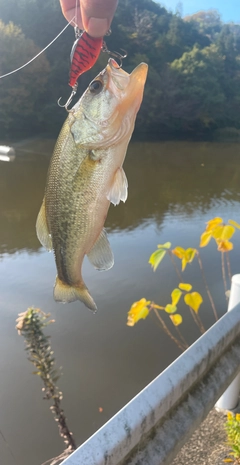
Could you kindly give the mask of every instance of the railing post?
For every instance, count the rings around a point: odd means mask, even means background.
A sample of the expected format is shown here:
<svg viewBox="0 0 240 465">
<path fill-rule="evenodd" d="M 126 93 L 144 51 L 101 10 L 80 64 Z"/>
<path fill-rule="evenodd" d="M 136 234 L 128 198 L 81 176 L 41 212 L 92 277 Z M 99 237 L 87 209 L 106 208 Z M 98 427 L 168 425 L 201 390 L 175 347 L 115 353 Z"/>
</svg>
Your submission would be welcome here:
<svg viewBox="0 0 240 465">
<path fill-rule="evenodd" d="M 215 406 L 218 409 L 231 410 L 237 407 L 239 401 L 240 383 L 240 372 L 224 393 L 219 399 Z M 234 307 L 240 303 L 240 274 L 237 274 L 232 277 L 231 289 L 229 303 L 228 307 L 228 311 L 231 311 Z"/>
</svg>

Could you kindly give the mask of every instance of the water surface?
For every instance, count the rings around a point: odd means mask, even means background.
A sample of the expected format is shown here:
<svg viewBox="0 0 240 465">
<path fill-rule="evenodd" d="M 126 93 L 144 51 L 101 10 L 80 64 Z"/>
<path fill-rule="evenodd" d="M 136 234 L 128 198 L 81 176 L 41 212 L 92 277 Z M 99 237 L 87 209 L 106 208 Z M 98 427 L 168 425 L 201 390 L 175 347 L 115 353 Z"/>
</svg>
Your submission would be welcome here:
<svg viewBox="0 0 240 465">
<path fill-rule="evenodd" d="M 178 356 L 180 352 L 150 317 L 131 328 L 126 326 L 127 313 L 132 303 L 144 297 L 165 306 L 170 300 L 170 292 L 179 283 L 167 256 L 155 274 L 148 263 L 149 257 L 159 243 L 171 241 L 173 246 L 197 247 L 206 222 L 214 216 L 222 216 L 226 222 L 230 218 L 240 222 L 240 181 L 239 144 L 230 144 L 177 142 L 155 143 L 131 143 L 124 167 L 129 181 L 129 196 L 127 202 L 116 207 L 111 206 L 106 223 L 109 238 L 115 257 L 115 265 L 109 272 L 99 273 L 86 261 L 83 268 L 83 276 L 100 310 L 95 316 L 79 302 L 63 305 L 53 302 L 52 291 L 56 273 L 53 255 L 43 249 L 36 238 L 35 221 L 42 200 L 49 159 L 54 142 L 47 140 L 25 142 L 18 147 L 16 159 L 13 163 L 0 162 L 0 369 L 0 430 L 4 437 L 0 436 L 0 463 L 7 465 L 38 465 L 61 452 L 63 447 L 47 401 L 42 401 L 41 380 L 31 374 L 34 369 L 27 360 L 22 338 L 17 335 L 15 325 L 16 315 L 32 305 L 52 314 L 56 322 L 49 329 L 58 367 L 63 367 L 59 385 L 64 394 L 63 403 L 70 427 L 78 444 L 84 441 Z M 220 317 L 227 310 L 221 275 L 221 258 L 213 242 L 201 252 L 207 278 L 213 293 Z M 193 262 L 184 273 L 185 282 L 191 281 L 205 299 L 200 314 L 206 328 L 215 322 L 203 287 L 197 263 Z M 199 331 L 186 310 L 181 307 L 184 319 L 183 334 L 190 344 L 199 336 Z M 231 253 L 232 273 L 238 273 L 240 266 L 240 231 L 234 237 L 235 250 Z"/>
</svg>

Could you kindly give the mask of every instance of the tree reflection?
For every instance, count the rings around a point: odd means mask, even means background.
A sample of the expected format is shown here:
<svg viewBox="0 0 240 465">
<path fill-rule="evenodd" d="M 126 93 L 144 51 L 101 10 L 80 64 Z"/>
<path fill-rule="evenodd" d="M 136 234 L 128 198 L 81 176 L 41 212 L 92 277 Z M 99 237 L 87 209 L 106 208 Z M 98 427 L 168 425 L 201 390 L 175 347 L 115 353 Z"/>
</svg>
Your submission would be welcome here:
<svg viewBox="0 0 240 465">
<path fill-rule="evenodd" d="M 159 228 L 167 214 L 181 214 L 192 217 L 198 212 L 206 212 L 219 202 L 232 202 L 240 200 L 240 167 L 238 163 L 238 155 L 239 145 L 233 144 L 182 142 L 143 142 L 133 142 L 129 147 L 124 167 L 129 183 L 129 195 L 126 203 L 115 207 L 111 206 L 106 223 L 108 231 L 133 229 L 143 224 L 156 223 Z M 36 236 L 35 227 L 36 218 L 42 201 L 49 159 L 41 154 L 50 154 L 53 144 L 48 141 L 41 141 L 31 145 L 28 156 L 22 152 L 17 152 L 16 160 L 12 163 L 0 162 L 0 253 L 13 253 L 25 249 L 32 253 L 40 250 L 41 246 Z M 38 154 L 31 154 L 32 145 Z"/>
</svg>

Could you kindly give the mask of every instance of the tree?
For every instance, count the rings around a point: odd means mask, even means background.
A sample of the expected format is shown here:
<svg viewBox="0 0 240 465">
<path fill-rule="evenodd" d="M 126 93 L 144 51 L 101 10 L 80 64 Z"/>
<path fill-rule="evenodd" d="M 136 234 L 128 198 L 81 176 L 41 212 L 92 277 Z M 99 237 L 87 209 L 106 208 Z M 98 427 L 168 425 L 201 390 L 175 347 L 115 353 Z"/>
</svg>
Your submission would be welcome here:
<svg viewBox="0 0 240 465">
<path fill-rule="evenodd" d="M 173 61 L 170 66 L 171 70 L 175 73 L 178 80 L 178 94 L 176 98 L 182 107 L 182 113 L 180 117 L 183 129 L 193 129 L 199 126 L 202 128 L 214 127 L 216 123 L 216 118 L 220 119 L 224 113 L 225 96 L 222 88 L 219 82 L 219 77 L 223 72 L 223 61 L 216 45 L 212 45 L 201 50 L 196 46 L 189 52 L 184 53 L 182 57 L 178 60 Z"/>
<path fill-rule="evenodd" d="M 49 69 L 49 64 L 45 56 L 41 55 L 27 67 L 16 73 L 5 78 L 0 81 L 0 98 L 1 102 L 0 113 L 0 123 L 1 133 L 4 130 L 10 132 L 21 130 L 26 122 L 30 123 L 33 119 L 33 115 L 38 109 L 38 105 L 48 79 Z M 26 39 L 20 28 L 11 23 L 6 25 L 0 20 L 0 75 L 10 72 L 27 62 L 40 51 L 31 39 Z M 37 123 L 38 118 L 37 113 L 35 117 Z"/>
<path fill-rule="evenodd" d="M 143 102 L 137 121 L 136 130 L 171 134 L 176 136 L 179 132 L 199 134 L 226 126 L 240 127 L 240 25 L 234 24 L 223 25 L 219 13 L 215 10 L 202 11 L 182 19 L 178 11 L 174 14 L 152 0 L 121 0 L 112 23 L 112 34 L 106 38 L 108 49 L 114 51 L 126 50 L 128 55 L 123 61 L 123 68 L 129 72 L 142 60 L 149 64 L 149 72 Z M 64 103 L 72 92 L 68 84 L 68 77 L 70 65 L 70 53 L 74 40 L 74 29 L 70 26 L 45 53 L 49 64 L 42 65 L 39 57 L 30 67 L 0 83 L 0 93 L 4 98 L 0 114 L 2 129 L 13 126 L 13 117 L 17 128 L 28 121 L 29 132 L 46 131 L 57 134 L 66 115 L 65 109 L 58 109 L 57 101 L 61 95 Z M 6 33 L 0 47 L 0 66 L 10 70 L 15 68 L 36 54 L 36 46 L 43 48 L 57 35 L 66 24 L 57 0 L 20 0 L 0 0 L 0 14 L 5 23 L 11 20 L 18 26 L 18 33 Z M 79 77 L 76 100 L 106 64 L 109 55 L 102 53 L 94 68 Z M 35 42 L 25 42 L 30 39 Z M 30 117 L 32 111 L 34 118 Z"/>
<path fill-rule="evenodd" d="M 214 9 L 210 9 L 206 11 L 200 11 L 192 15 L 187 15 L 189 16 L 184 17 L 185 22 L 190 22 L 195 23 L 195 24 L 197 28 L 200 33 L 206 35 L 213 40 L 216 34 L 220 32 L 222 27 L 222 24 L 220 15 L 218 11 Z"/>
</svg>

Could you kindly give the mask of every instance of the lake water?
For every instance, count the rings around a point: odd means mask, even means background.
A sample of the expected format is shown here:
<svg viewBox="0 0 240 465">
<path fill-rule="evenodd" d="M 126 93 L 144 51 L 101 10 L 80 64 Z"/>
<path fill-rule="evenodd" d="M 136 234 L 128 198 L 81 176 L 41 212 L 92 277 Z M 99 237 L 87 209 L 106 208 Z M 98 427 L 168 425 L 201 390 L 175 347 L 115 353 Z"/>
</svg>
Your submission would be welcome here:
<svg viewBox="0 0 240 465">
<path fill-rule="evenodd" d="M 36 238 L 35 223 L 43 195 L 47 169 L 54 142 L 49 140 L 35 140 L 18 145 L 16 160 L 12 163 L 0 162 L 0 403 L 0 464 L 5 465 L 38 465 L 62 452 L 63 446 L 47 400 L 42 400 L 42 381 L 31 373 L 35 368 L 28 362 L 22 337 L 18 336 L 15 326 L 17 315 L 32 305 L 50 313 L 56 321 L 48 330 L 58 366 L 62 366 L 63 374 L 58 383 L 64 395 L 63 406 L 78 446 L 84 441 L 176 358 L 181 352 L 158 326 L 154 317 L 149 317 L 132 328 L 126 326 L 127 313 L 132 303 L 144 297 L 161 305 L 169 304 L 171 291 L 179 283 L 168 256 L 158 269 L 154 274 L 148 262 L 149 256 L 157 248 L 157 244 L 170 241 L 173 246 L 198 247 L 200 235 L 205 228 L 205 222 L 216 216 L 222 216 L 226 222 L 230 218 L 240 221 L 240 144 L 175 142 L 157 143 L 131 143 L 124 166 L 129 183 L 129 196 L 127 202 L 116 207 L 111 206 L 106 223 L 109 238 L 115 257 L 115 265 L 109 272 L 99 273 L 86 261 L 83 268 L 83 277 L 98 306 L 98 312 L 94 315 L 79 302 L 64 305 L 55 303 L 52 294 L 56 272 L 53 255 L 43 249 Z M 221 257 L 214 242 L 200 251 L 206 275 L 220 316 L 226 311 L 227 304 L 224 294 L 221 273 Z M 199 314 L 206 328 L 214 323 L 214 317 L 204 290 L 197 262 L 194 262 L 185 269 L 184 281 L 194 283 L 194 288 L 203 294 L 204 301 Z M 180 307 L 184 322 L 181 328 L 185 338 L 191 343 L 200 335 L 188 311 Z M 236 231 L 233 241 L 235 249 L 230 254 L 232 273 L 240 272 L 240 231 Z"/>
</svg>

